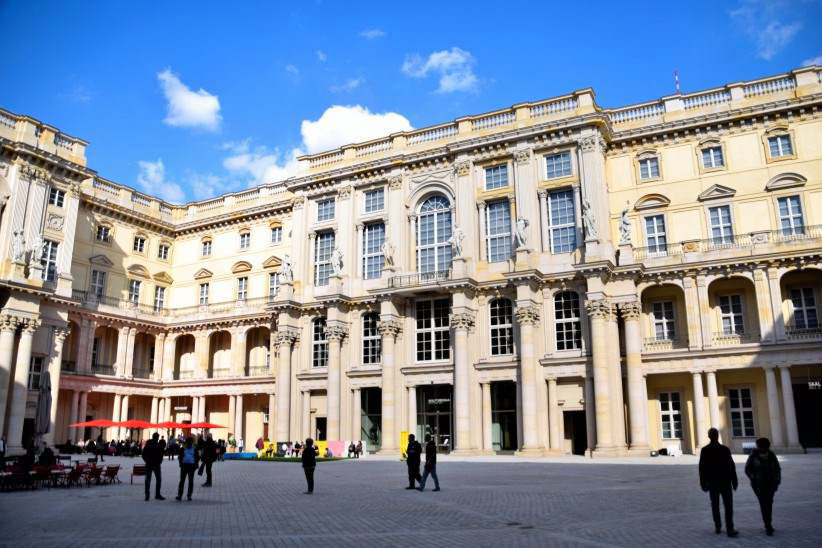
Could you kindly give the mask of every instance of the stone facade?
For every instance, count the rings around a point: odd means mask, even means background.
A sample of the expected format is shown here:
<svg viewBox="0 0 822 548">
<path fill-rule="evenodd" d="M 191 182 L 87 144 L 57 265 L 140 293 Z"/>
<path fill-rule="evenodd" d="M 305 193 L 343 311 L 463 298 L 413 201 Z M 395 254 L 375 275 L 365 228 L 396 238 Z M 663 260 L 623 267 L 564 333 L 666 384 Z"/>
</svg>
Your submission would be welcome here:
<svg viewBox="0 0 822 548">
<path fill-rule="evenodd" d="M 260 437 L 281 441 L 312 436 L 334 440 L 362 439 L 389 454 L 398 452 L 404 433 L 434 434 L 442 449 L 467 454 L 512 451 L 522 454 L 646 455 L 652 448 L 696 452 L 713 425 L 736 451 L 763 434 L 782 452 L 819 444 L 820 426 L 807 417 L 819 404 L 822 346 L 818 301 L 822 298 L 822 86 L 819 66 L 622 108 L 600 109 L 590 89 L 300 158 L 301 173 L 286 180 L 200 202 L 174 206 L 105 179 L 85 165 L 85 143 L 31 118 L 0 111 L 0 262 L 0 427 L 13 451 L 33 432 L 40 377 L 49 371 L 53 404 L 48 442 L 78 441 L 99 431 L 68 429 L 69 423 L 91 418 L 216 422 L 250 446 Z M 136 434 L 112 427 L 104 436 L 118 438 Z"/>
</svg>

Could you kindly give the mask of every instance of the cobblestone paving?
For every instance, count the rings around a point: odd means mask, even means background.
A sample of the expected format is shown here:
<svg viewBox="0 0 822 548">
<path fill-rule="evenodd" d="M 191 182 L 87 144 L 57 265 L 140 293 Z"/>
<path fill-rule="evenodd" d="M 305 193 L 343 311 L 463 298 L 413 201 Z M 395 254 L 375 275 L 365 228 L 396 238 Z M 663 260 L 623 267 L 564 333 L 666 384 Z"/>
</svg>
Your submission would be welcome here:
<svg viewBox="0 0 822 548">
<path fill-rule="evenodd" d="M 775 537 L 764 536 L 756 501 L 745 479 L 735 497 L 736 521 L 741 537 L 734 539 L 714 535 L 707 496 L 698 489 L 695 465 L 660 466 L 637 464 L 600 464 L 573 460 L 545 463 L 480 462 L 444 460 L 438 467 L 443 489 L 440 493 L 405 491 L 405 465 L 399 462 L 367 460 L 319 463 L 314 496 L 302 496 L 305 485 L 299 465 L 288 463 L 228 462 L 216 464 L 213 489 L 195 487 L 194 501 L 178 503 L 173 498 L 178 478 L 176 462 L 166 462 L 163 469 L 165 502 L 143 500 L 142 477 L 129 484 L 130 468 L 137 460 L 123 459 L 122 485 L 0 493 L 0 546 L 117 546 L 315 546 L 471 546 L 741 546 L 820 546 L 819 504 L 822 499 L 822 454 L 786 458 L 783 462 L 783 486 L 775 499 Z"/>
</svg>

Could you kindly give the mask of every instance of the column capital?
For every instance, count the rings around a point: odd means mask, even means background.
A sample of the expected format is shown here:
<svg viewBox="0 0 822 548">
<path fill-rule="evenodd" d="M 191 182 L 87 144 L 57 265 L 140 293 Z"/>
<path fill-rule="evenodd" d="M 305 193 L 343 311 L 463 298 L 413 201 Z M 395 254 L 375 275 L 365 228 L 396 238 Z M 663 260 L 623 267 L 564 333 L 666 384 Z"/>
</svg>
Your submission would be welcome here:
<svg viewBox="0 0 822 548">
<path fill-rule="evenodd" d="M 383 337 L 391 337 L 396 338 L 400 334 L 402 330 L 402 326 L 400 320 L 382 320 L 378 322 L 377 329 Z"/>
<path fill-rule="evenodd" d="M 621 303 L 619 305 L 619 309 L 622 315 L 625 320 L 638 320 L 640 316 L 641 312 L 641 308 L 640 303 L 636 301 Z"/>
<path fill-rule="evenodd" d="M 547 197 L 548 191 L 547 189 L 539 189 L 537 193 L 539 198 L 540 199 L 544 199 Z"/>
<path fill-rule="evenodd" d="M 402 182 L 402 175 L 395 175 L 388 178 L 388 182 L 390 190 L 397 190 L 401 188 Z"/>
<path fill-rule="evenodd" d="M 24 332 L 32 334 L 41 326 L 41 321 L 38 319 L 33 319 L 29 318 L 21 321 L 20 324 L 23 328 Z"/>
<path fill-rule="evenodd" d="M 610 303 L 604 299 L 600 299 L 587 301 L 585 305 L 587 313 L 592 319 L 605 319 L 610 315 L 611 309 Z"/>
<path fill-rule="evenodd" d="M 522 164 L 526 164 L 530 162 L 531 156 L 531 149 L 524 149 L 516 152 L 515 156 L 516 162 Z"/>
<path fill-rule="evenodd" d="M 466 176 L 470 174 L 471 167 L 472 165 L 470 161 L 462 161 L 455 164 L 454 168 L 454 172 L 459 176 Z"/>
<path fill-rule="evenodd" d="M 790 370 L 792 364 L 784 363 L 776 366 L 781 370 Z"/>
<path fill-rule="evenodd" d="M 539 308 L 535 305 L 524 305 L 522 306 L 517 306 L 514 315 L 517 322 L 521 325 L 527 325 L 532 326 L 538 324 L 541 316 Z"/>
<path fill-rule="evenodd" d="M 348 334 L 347 328 L 337 325 L 329 326 L 325 329 L 326 334 L 326 338 L 330 341 L 337 341 L 341 342 Z"/>
<path fill-rule="evenodd" d="M 475 324 L 475 314 L 471 312 L 461 312 L 452 314 L 450 318 L 450 327 L 456 330 L 464 329 L 467 330 L 473 328 Z"/>
<path fill-rule="evenodd" d="M 56 342 L 62 344 L 69 335 L 71 330 L 69 326 L 54 326 L 53 330 Z"/>
<path fill-rule="evenodd" d="M 278 346 L 290 346 L 296 342 L 297 338 L 297 334 L 291 331 L 275 331 L 275 344 Z"/>
<path fill-rule="evenodd" d="M 7 314 L 2 314 L 0 317 L 0 330 L 5 331 L 15 331 L 18 326 L 21 325 L 21 319 L 15 316 Z"/>
</svg>

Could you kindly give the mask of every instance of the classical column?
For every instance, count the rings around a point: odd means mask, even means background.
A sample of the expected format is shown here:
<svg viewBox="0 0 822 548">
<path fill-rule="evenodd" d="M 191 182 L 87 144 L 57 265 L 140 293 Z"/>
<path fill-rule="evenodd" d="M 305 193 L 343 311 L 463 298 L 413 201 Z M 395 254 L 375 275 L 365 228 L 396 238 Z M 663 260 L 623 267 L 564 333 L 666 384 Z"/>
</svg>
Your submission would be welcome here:
<svg viewBox="0 0 822 548">
<path fill-rule="evenodd" d="M 130 395 L 126 394 L 121 396 L 121 405 L 120 420 L 125 421 L 129 420 L 128 413 Z M 125 439 L 129 434 L 129 429 L 125 427 L 122 427 L 120 433 L 120 438 Z"/>
<path fill-rule="evenodd" d="M 539 443 L 537 411 L 537 362 L 535 354 L 533 335 L 534 327 L 540 323 L 540 310 L 535 304 L 518 304 L 515 313 L 516 320 L 519 325 L 520 335 L 520 371 L 522 414 L 522 428 L 523 438 L 521 442 L 520 452 L 534 454 L 540 452 Z"/>
<path fill-rule="evenodd" d="M 232 395 L 229 395 L 228 425 L 227 423 L 228 432 L 236 437 L 235 418 L 236 420 L 236 396 Z"/>
<path fill-rule="evenodd" d="M 620 353 L 619 336 L 617 317 L 617 306 L 612 304 L 610 308 L 610 313 L 606 320 L 608 342 L 609 380 L 611 403 L 611 410 L 613 426 L 613 441 L 618 450 L 623 450 L 627 447 L 626 438 L 625 417 L 622 369 Z"/>
<path fill-rule="evenodd" d="M 487 261 L 487 251 L 486 228 L 486 203 L 484 200 L 477 202 L 479 219 L 479 236 L 478 240 L 479 244 L 479 261 Z"/>
<path fill-rule="evenodd" d="M 639 321 L 641 310 L 638 301 L 621 304 L 621 312 L 624 319 L 625 335 L 626 362 L 628 389 L 631 450 L 644 455 L 649 451 L 647 427 L 647 402 L 644 396 L 645 390 L 644 386 L 645 378 L 643 374 L 641 358 L 642 345 L 640 325 Z"/>
<path fill-rule="evenodd" d="M 208 416 L 206 406 L 207 396 L 200 396 L 199 400 L 198 411 L 199 411 L 198 416 L 198 422 L 208 422 Z"/>
<path fill-rule="evenodd" d="M 704 397 L 702 380 L 702 376 L 701 372 L 693 372 L 693 391 L 694 393 L 693 400 L 695 419 L 695 431 L 694 448 L 695 454 L 706 442 L 708 428 L 706 422 Z"/>
<path fill-rule="evenodd" d="M 276 384 L 276 397 L 277 401 L 275 417 L 276 423 L 276 441 L 291 441 L 290 427 L 291 363 L 292 346 L 296 339 L 296 335 L 289 331 L 277 331 L 276 336 L 276 343 L 278 347 L 279 363 Z"/>
<path fill-rule="evenodd" d="M 200 410 L 199 408 L 200 404 L 200 400 L 199 396 L 192 396 L 192 404 L 190 418 L 192 424 L 200 421 L 199 416 Z"/>
<path fill-rule="evenodd" d="M 790 372 L 790 365 L 779 365 L 781 386 L 787 437 L 787 446 L 792 449 L 796 449 L 800 448 L 797 423 L 791 377 Z"/>
<path fill-rule="evenodd" d="M 165 414 L 163 421 L 166 422 L 171 421 L 174 411 L 172 408 L 171 401 L 172 401 L 170 397 L 166 397 L 165 400 L 164 410 Z"/>
<path fill-rule="evenodd" d="M 710 370 L 706 372 L 706 377 L 707 391 L 709 403 L 709 411 L 710 427 L 720 430 L 720 413 L 718 393 L 715 371 Z"/>
<path fill-rule="evenodd" d="M 683 277 L 683 289 L 685 297 L 685 306 L 688 340 L 688 346 L 690 350 L 701 350 L 703 346 L 703 335 L 702 326 L 703 320 L 700 308 L 700 298 L 696 279 L 690 276 Z M 705 317 L 704 321 L 709 323 L 709 320 Z"/>
<path fill-rule="evenodd" d="M 776 381 L 774 367 L 770 366 L 765 367 L 766 388 L 768 401 L 768 409 L 771 433 L 771 443 L 776 447 L 784 447 L 785 443 L 782 427 L 781 407 L 779 403 L 778 390 L 776 385 Z"/>
<path fill-rule="evenodd" d="M 178 336 L 177 334 L 169 334 L 165 339 L 163 347 L 163 351 L 162 370 L 161 377 L 163 381 L 169 381 L 174 379 L 174 373 L 176 354 L 176 343 Z"/>
<path fill-rule="evenodd" d="M 594 452 L 604 453 L 615 452 L 612 430 L 611 403 L 609 381 L 608 350 L 608 335 L 606 325 L 606 317 L 610 315 L 610 305 L 604 300 L 587 301 L 586 307 L 591 323 L 592 352 L 596 435 L 596 447 Z"/>
<path fill-rule="evenodd" d="M 454 332 L 454 362 L 453 391 L 455 418 L 455 428 L 454 445 L 456 453 L 471 451 L 469 388 L 469 380 L 470 376 L 468 348 L 468 330 L 474 326 L 475 320 L 474 314 L 470 312 L 460 312 L 451 314 L 450 325 Z"/>
<path fill-rule="evenodd" d="M 245 443 L 248 441 L 244 439 L 244 420 L 243 397 L 242 393 L 236 396 L 235 413 L 236 411 L 235 420 L 235 430 L 238 432 L 235 434 L 237 439 L 243 438 Z"/>
<path fill-rule="evenodd" d="M 79 320 L 79 332 L 74 333 L 74 336 L 77 337 L 77 347 L 78 347 L 76 359 L 75 370 L 78 373 L 84 373 L 86 370 L 86 364 L 88 353 L 88 339 L 93 336 L 89 328 L 89 319 L 81 317 Z"/>
<path fill-rule="evenodd" d="M 156 421 L 157 423 L 165 421 L 165 399 L 158 397 L 158 403 L 157 416 Z M 160 429 L 153 430 L 162 434 L 162 432 Z"/>
<path fill-rule="evenodd" d="M 352 441 L 360 441 L 362 438 L 362 425 L 361 418 L 362 420 L 361 397 L 361 389 L 357 388 L 353 389 L 352 421 Z"/>
<path fill-rule="evenodd" d="M 163 379 L 163 365 L 165 357 L 165 353 L 164 351 L 166 335 L 164 332 L 155 333 L 154 349 L 153 380 L 158 381 Z"/>
<path fill-rule="evenodd" d="M 267 437 L 269 441 L 275 442 L 277 441 L 275 437 L 276 431 L 276 423 L 274 422 L 274 418 L 276 406 L 276 397 L 275 393 L 269 393 L 269 403 L 268 407 L 269 413 L 267 429 Z"/>
<path fill-rule="evenodd" d="M 541 244 L 541 250 L 547 253 L 550 249 L 550 238 L 548 225 L 547 190 L 540 190 L 538 193 L 540 213 L 540 226 L 542 243 Z"/>
<path fill-rule="evenodd" d="M 329 351 L 328 358 L 327 387 L 327 440 L 332 441 L 340 440 L 340 435 L 341 395 L 340 391 L 341 381 L 341 343 L 347 332 L 344 327 L 337 325 L 329 325 L 326 330 Z"/>
<path fill-rule="evenodd" d="M 781 292 L 779 269 L 771 266 L 767 271 L 768 284 L 771 302 L 775 340 L 778 342 L 786 340 L 786 325 L 783 308 L 782 291 Z"/>
<path fill-rule="evenodd" d="M 114 394 L 113 404 L 112 419 L 113 422 L 120 422 L 121 402 L 122 398 L 120 394 Z M 109 427 L 108 439 L 119 440 L 120 438 L 120 427 Z"/>
<path fill-rule="evenodd" d="M 78 419 L 79 410 L 80 392 L 72 389 L 71 394 L 71 403 L 69 424 L 73 424 L 80 421 Z M 79 428 L 69 428 L 71 442 L 76 444 L 79 437 Z"/>
<path fill-rule="evenodd" d="M 408 420 L 407 431 L 416 436 L 417 430 L 417 405 L 416 386 L 412 385 L 408 387 Z"/>
<path fill-rule="evenodd" d="M 69 329 L 66 327 L 53 327 L 53 345 L 49 362 L 48 369 L 50 379 L 51 389 L 50 424 L 48 433 L 44 435 L 43 441 L 50 446 L 54 446 L 56 433 L 56 424 L 60 383 L 61 377 L 61 367 L 64 343 L 69 334 Z"/>
<path fill-rule="evenodd" d="M 486 382 L 482 384 L 482 413 L 483 435 L 483 445 L 482 449 L 489 452 L 493 450 L 492 439 L 492 410 L 491 387 L 491 382 Z"/>
<path fill-rule="evenodd" d="M 305 390 L 301 392 L 302 396 L 302 404 L 301 425 L 303 434 L 302 436 L 303 440 L 308 437 L 313 437 L 313 433 L 311 431 L 311 406 L 310 408 L 311 400 L 311 390 Z"/>
<path fill-rule="evenodd" d="M 118 331 L 117 353 L 116 357 L 115 370 L 114 374 L 121 377 L 126 375 L 126 362 L 128 338 L 130 327 L 126 326 L 122 326 Z"/>
<path fill-rule="evenodd" d="M 398 444 L 395 420 L 396 413 L 394 387 L 395 372 L 394 357 L 395 340 L 401 330 L 401 322 L 394 319 L 384 319 L 379 322 L 378 328 L 381 335 L 382 345 L 382 378 L 381 401 L 381 433 L 382 437 L 380 453 L 396 453 L 398 449 Z"/>
<path fill-rule="evenodd" d="M 363 268 L 362 251 L 363 253 L 363 237 L 364 223 L 357 223 L 356 228 L 357 232 L 356 241 L 357 248 L 353 256 L 356 263 L 356 276 L 358 279 L 362 279 L 364 275 Z"/>
<path fill-rule="evenodd" d="M 591 455 L 595 449 L 596 443 L 596 418 L 594 406 L 595 397 L 595 393 L 593 385 L 593 378 L 586 373 L 584 381 L 584 397 L 586 425 L 586 439 L 587 447 L 586 454 Z"/>
<path fill-rule="evenodd" d="M 705 276 L 701 274 L 696 277 L 696 286 L 699 316 L 701 320 L 700 326 L 701 328 L 703 348 L 705 348 L 713 346 L 713 338 L 710 303 L 708 293 L 707 280 Z"/>
<path fill-rule="evenodd" d="M 772 309 L 771 297 L 772 297 L 767 277 L 767 272 L 763 269 L 755 269 L 753 273 L 757 310 L 757 321 L 759 325 L 759 334 L 762 342 L 773 342 L 775 339 L 775 325 L 774 316 L 777 315 L 781 316 L 781 298 L 779 302 L 779 309 Z M 776 284 L 778 287 L 778 278 Z"/>
<path fill-rule="evenodd" d="M 249 366 L 246 362 L 247 357 L 246 348 L 247 344 L 246 337 L 248 329 L 244 326 L 238 326 L 231 330 L 231 346 L 232 362 L 231 373 L 236 376 L 243 376 L 250 373 Z"/>
<path fill-rule="evenodd" d="M 5 431 L 5 413 L 8 397 L 9 381 L 12 369 L 12 363 L 16 332 L 18 324 L 18 318 L 4 314 L 0 318 L 0 434 Z"/>
<path fill-rule="evenodd" d="M 195 333 L 195 378 L 208 378 L 210 337 L 211 333 L 207 331 L 199 331 Z"/>
<path fill-rule="evenodd" d="M 99 325 L 97 321 L 90 319 L 88 322 L 88 335 L 86 339 L 84 348 L 85 350 L 82 364 L 78 358 L 77 370 L 87 374 L 92 372 L 92 361 L 96 330 Z"/>
<path fill-rule="evenodd" d="M 548 377 L 548 409 L 550 449 L 553 451 L 562 451 L 559 429 L 560 421 L 560 409 L 558 401 L 557 381 L 556 377 Z"/>
<path fill-rule="evenodd" d="M 153 425 L 161 421 L 158 420 L 159 406 L 159 400 L 157 396 L 152 396 L 151 407 L 150 421 Z M 155 429 L 152 429 L 151 432 L 152 433 L 156 431 Z"/>
<path fill-rule="evenodd" d="M 16 453 L 23 449 L 22 442 L 23 429 L 28 395 L 28 380 L 34 334 L 40 325 L 40 320 L 26 319 L 21 321 L 22 326 L 18 347 L 14 378 L 14 385 L 11 391 L 11 401 L 8 425 L 7 424 L 8 434 L 7 441 L 8 445 L 7 454 Z"/>
<path fill-rule="evenodd" d="M 88 392 L 83 390 L 80 394 L 78 415 L 77 416 L 78 422 L 82 422 L 86 420 L 88 405 Z M 85 429 L 83 428 L 76 429 L 77 433 L 77 439 L 79 444 L 84 444 L 85 440 L 83 438 L 84 433 Z"/>
</svg>

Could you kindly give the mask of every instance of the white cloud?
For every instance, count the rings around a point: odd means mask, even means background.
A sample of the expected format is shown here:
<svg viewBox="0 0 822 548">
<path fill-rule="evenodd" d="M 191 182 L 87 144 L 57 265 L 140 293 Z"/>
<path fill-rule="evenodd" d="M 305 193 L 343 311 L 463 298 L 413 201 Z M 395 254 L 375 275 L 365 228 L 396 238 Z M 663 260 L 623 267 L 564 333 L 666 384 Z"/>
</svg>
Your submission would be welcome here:
<svg viewBox="0 0 822 548">
<path fill-rule="evenodd" d="M 294 76 L 299 76 L 300 72 L 298 68 L 295 65 L 291 64 L 287 64 L 285 68 L 286 72 Z"/>
<path fill-rule="evenodd" d="M 365 82 L 365 78 L 352 78 L 347 80 L 344 84 L 338 85 L 332 85 L 329 90 L 334 93 L 345 92 L 351 92 L 358 88 Z"/>
<path fill-rule="evenodd" d="M 470 52 L 457 47 L 432 53 L 424 60 L 418 53 L 407 56 L 402 66 L 402 71 L 408 76 L 416 78 L 424 78 L 433 73 L 439 75 L 439 82 L 438 93 L 448 93 L 460 91 L 469 92 L 477 92 L 478 80 L 473 71 L 476 61 Z"/>
<path fill-rule="evenodd" d="M 172 203 L 183 203 L 185 200 L 185 193 L 180 185 L 165 179 L 165 169 L 162 159 L 158 159 L 156 162 L 146 161 L 138 161 L 139 171 L 137 178 L 137 183 L 140 188 L 147 193 Z"/>
<path fill-rule="evenodd" d="M 327 60 L 327 56 L 325 52 L 321 50 L 317 50 L 316 54 L 319 62 L 324 62 Z"/>
<path fill-rule="evenodd" d="M 218 130 L 221 122 L 219 98 L 202 89 L 193 91 L 180 80 L 169 68 L 157 74 L 157 75 L 168 103 L 167 108 L 167 115 L 163 122 L 170 126 L 181 127 L 197 127 L 212 131 Z"/>
<path fill-rule="evenodd" d="M 249 139 L 237 146 L 227 144 L 231 154 L 223 159 L 223 167 L 235 176 L 247 178 L 249 186 L 278 181 L 285 179 L 297 172 L 297 162 L 296 157 L 302 153 L 299 149 L 294 149 L 286 154 L 282 154 L 278 149 L 270 150 L 263 146 L 256 147 L 252 150 L 249 145 Z"/>
<path fill-rule="evenodd" d="M 780 21 L 780 16 L 793 11 L 786 9 L 789 2 L 782 0 L 742 0 L 736 9 L 730 12 L 731 17 L 756 43 L 757 56 L 766 60 L 770 60 L 782 51 L 798 33 L 802 27 L 801 21 L 787 22 Z"/>
<path fill-rule="evenodd" d="M 802 62 L 802 66 L 812 66 L 816 65 L 818 66 L 822 66 L 822 55 L 816 57 L 807 59 Z"/>
<path fill-rule="evenodd" d="M 379 29 L 368 29 L 359 33 L 360 37 L 370 40 L 383 37 L 387 34 L 383 30 Z"/>
</svg>

